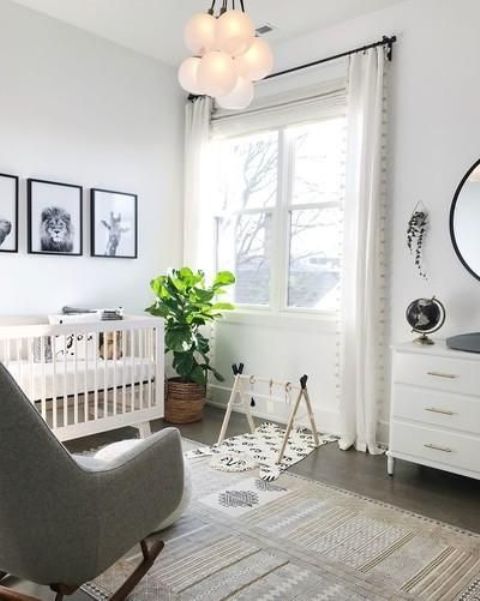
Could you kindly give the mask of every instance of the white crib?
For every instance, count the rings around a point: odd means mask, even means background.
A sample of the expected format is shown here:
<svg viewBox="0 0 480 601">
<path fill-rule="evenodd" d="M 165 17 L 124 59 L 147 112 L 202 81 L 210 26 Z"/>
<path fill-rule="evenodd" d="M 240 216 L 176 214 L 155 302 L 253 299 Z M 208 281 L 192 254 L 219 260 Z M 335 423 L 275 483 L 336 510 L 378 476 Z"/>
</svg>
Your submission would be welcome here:
<svg viewBox="0 0 480 601">
<path fill-rule="evenodd" d="M 164 373 L 163 320 L 144 316 L 128 316 L 124 320 L 116 321 L 52 325 L 40 323 L 38 319 L 17 319 L 0 322 L 0 359 L 15 378 L 19 385 L 60 440 L 68 440 L 127 426 L 137 426 L 142 436 L 150 434 L 149 421 L 164 416 Z"/>
</svg>

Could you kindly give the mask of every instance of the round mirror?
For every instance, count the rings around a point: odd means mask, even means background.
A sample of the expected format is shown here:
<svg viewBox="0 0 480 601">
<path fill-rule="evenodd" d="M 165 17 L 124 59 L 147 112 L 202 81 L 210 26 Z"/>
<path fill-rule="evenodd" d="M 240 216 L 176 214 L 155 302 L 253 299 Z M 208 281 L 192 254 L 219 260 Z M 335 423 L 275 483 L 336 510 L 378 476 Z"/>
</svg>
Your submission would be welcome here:
<svg viewBox="0 0 480 601">
<path fill-rule="evenodd" d="M 460 260 L 467 270 L 476 278 L 480 280 L 480 159 L 472 167 L 463 178 L 456 192 L 452 205 L 450 217 L 450 229 L 453 246 Z"/>
</svg>

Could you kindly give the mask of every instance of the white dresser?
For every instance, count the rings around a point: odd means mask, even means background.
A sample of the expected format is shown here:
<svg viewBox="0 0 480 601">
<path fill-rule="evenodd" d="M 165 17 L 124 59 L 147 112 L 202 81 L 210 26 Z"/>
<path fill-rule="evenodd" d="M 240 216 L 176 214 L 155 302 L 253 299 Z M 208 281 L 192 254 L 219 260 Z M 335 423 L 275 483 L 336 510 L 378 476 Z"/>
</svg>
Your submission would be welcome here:
<svg viewBox="0 0 480 601">
<path fill-rule="evenodd" d="M 388 473 L 393 476 L 395 458 L 409 461 L 475 478 L 480 479 L 480 355 L 450 350 L 442 340 L 431 346 L 422 346 L 412 342 L 396 346 L 393 350 L 392 381 L 392 402 L 390 426 L 390 447 L 388 453 Z"/>
</svg>

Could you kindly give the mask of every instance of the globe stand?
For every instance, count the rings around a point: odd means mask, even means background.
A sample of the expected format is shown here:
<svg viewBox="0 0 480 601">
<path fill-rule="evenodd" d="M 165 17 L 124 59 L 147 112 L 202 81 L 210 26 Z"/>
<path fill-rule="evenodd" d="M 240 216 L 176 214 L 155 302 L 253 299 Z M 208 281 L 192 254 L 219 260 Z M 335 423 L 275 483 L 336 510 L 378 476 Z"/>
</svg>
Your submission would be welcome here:
<svg viewBox="0 0 480 601">
<path fill-rule="evenodd" d="M 421 335 L 413 341 L 414 343 L 424 346 L 430 346 L 436 343 L 428 336 L 438 331 L 445 324 L 446 313 L 444 305 L 434 297 L 430 299 L 423 298 L 413 301 L 408 307 L 406 311 L 406 318 L 414 333 Z"/>
<path fill-rule="evenodd" d="M 416 344 L 425 345 L 434 345 L 435 343 L 434 341 L 425 334 L 422 334 L 422 335 L 414 340 L 414 341 Z"/>
</svg>

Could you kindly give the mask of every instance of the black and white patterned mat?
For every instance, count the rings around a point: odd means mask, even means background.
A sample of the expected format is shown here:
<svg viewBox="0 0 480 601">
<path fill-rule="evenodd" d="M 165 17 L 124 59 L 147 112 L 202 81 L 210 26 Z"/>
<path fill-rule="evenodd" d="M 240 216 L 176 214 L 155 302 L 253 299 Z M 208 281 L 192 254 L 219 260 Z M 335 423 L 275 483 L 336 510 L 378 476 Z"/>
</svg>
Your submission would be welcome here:
<svg viewBox="0 0 480 601">
<path fill-rule="evenodd" d="M 298 428 L 291 432 L 282 462 L 278 465 L 277 461 L 284 439 L 285 429 L 275 424 L 267 422 L 256 428 L 255 432 L 240 435 L 227 439 L 222 444 L 196 449 L 185 454 L 187 458 L 211 456 L 210 467 L 223 471 L 232 472 L 248 471 L 259 467 L 259 476 L 262 480 L 271 481 L 276 480 L 280 474 L 309 455 L 316 447 L 313 437 L 308 431 Z M 335 437 L 327 435 L 320 435 L 320 446 L 337 439 Z"/>
</svg>

